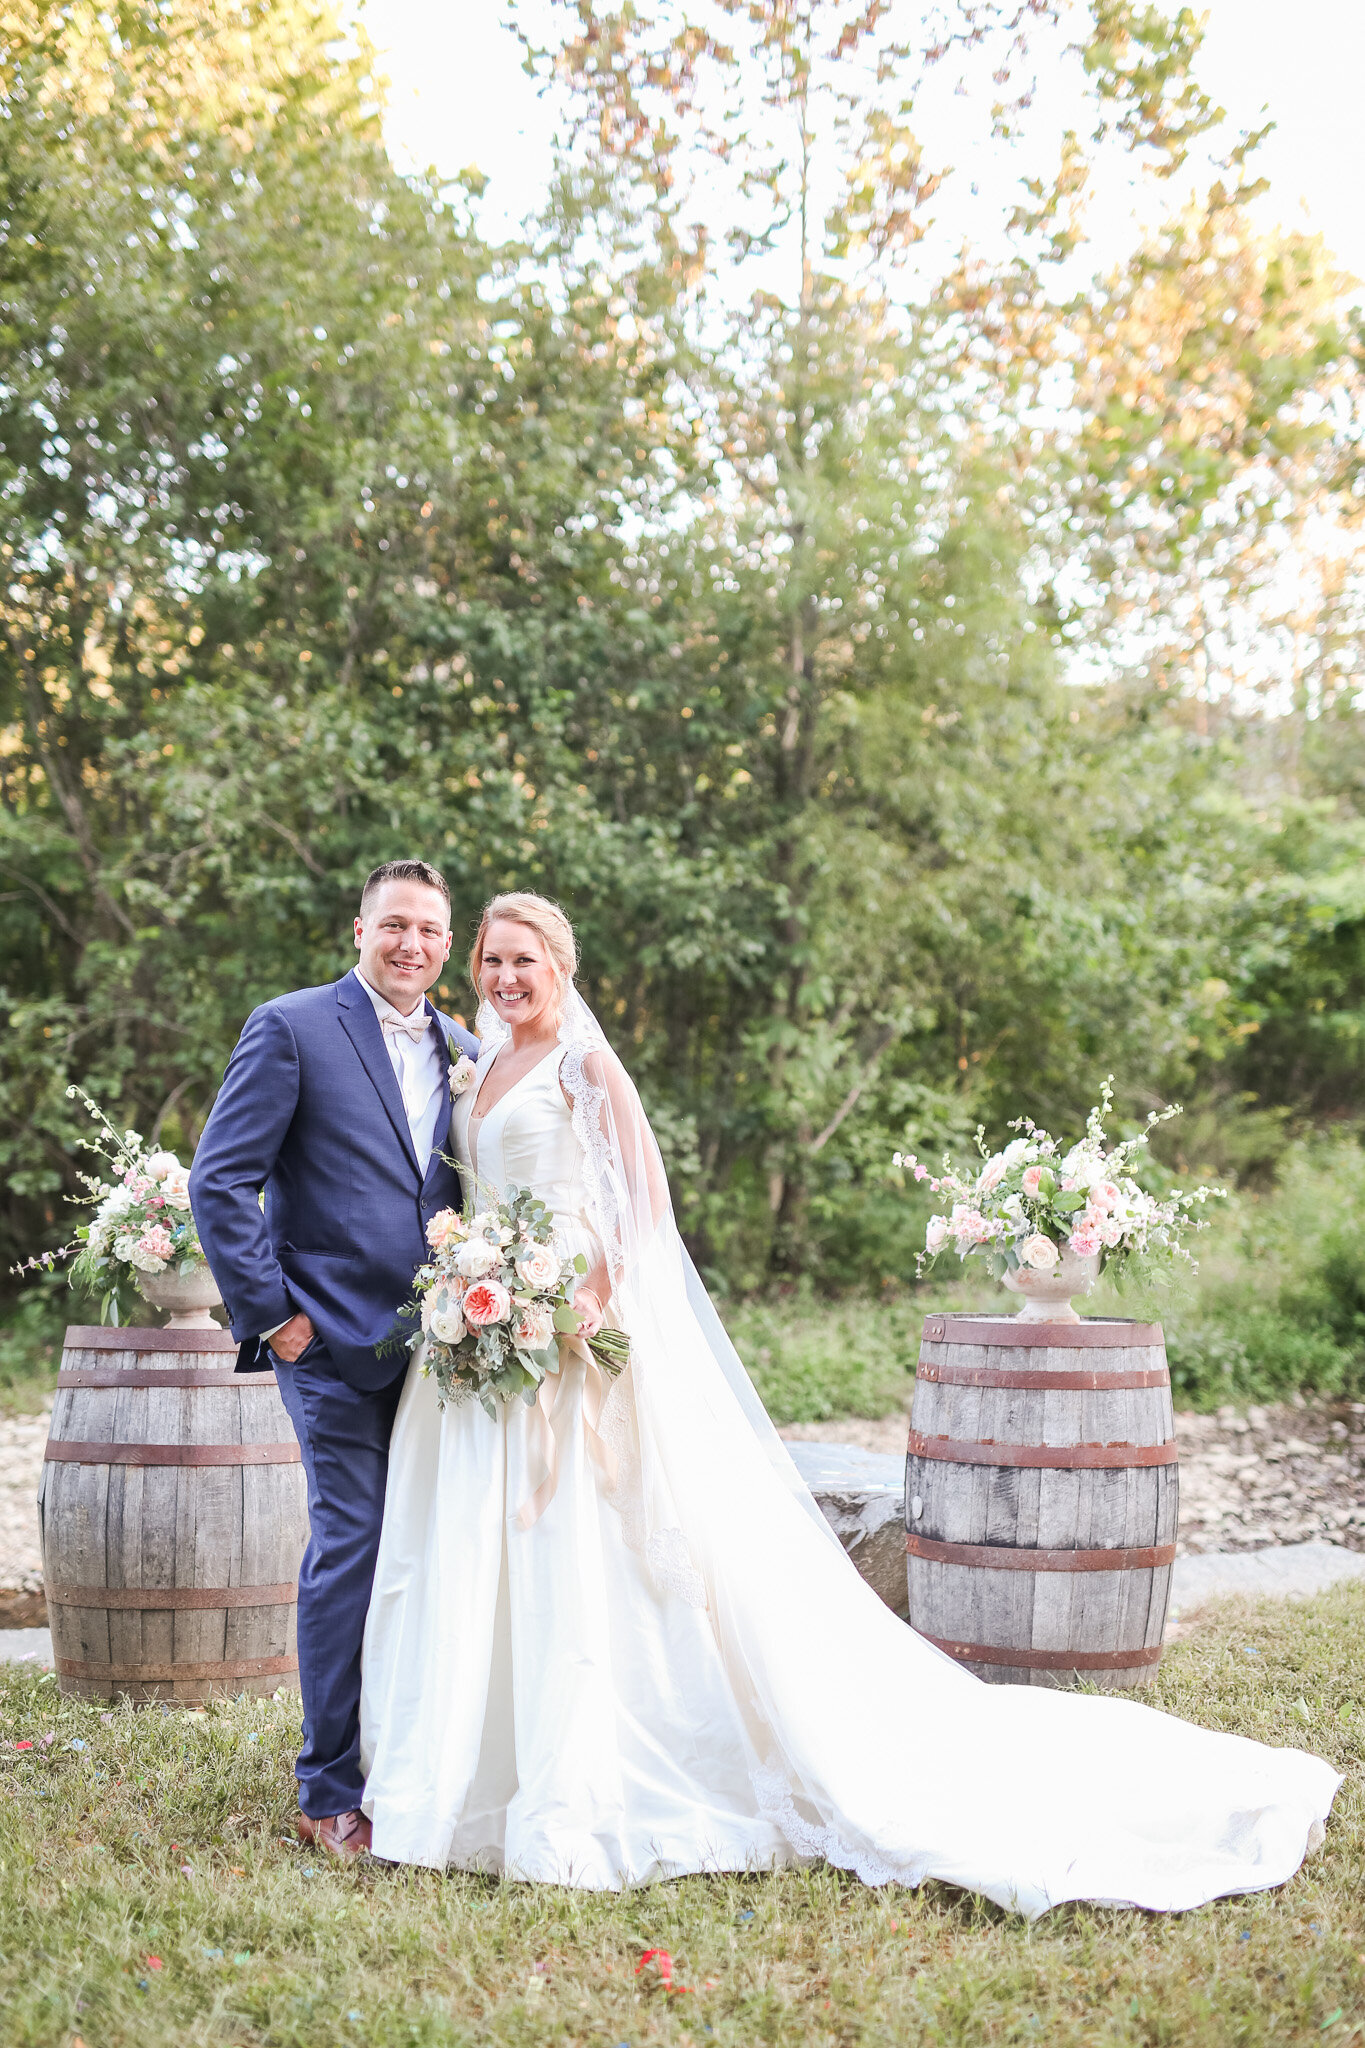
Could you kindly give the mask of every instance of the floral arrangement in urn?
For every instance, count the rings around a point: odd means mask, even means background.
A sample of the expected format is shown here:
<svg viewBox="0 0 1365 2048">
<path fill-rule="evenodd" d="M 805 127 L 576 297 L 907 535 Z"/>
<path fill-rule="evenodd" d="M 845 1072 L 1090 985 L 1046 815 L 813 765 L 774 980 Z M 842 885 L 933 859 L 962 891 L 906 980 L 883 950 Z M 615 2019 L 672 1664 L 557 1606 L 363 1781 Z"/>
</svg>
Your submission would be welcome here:
<svg viewBox="0 0 1365 2048">
<path fill-rule="evenodd" d="M 26 1262 L 17 1272 L 53 1268 L 59 1260 L 71 1258 L 70 1281 L 101 1295 L 101 1321 L 122 1322 L 130 1288 L 158 1307 L 193 1310 L 192 1316 L 172 1315 L 175 1322 L 209 1323 L 207 1308 L 220 1299 L 200 1244 L 190 1207 L 188 1170 L 173 1152 L 150 1148 L 135 1130 L 118 1131 L 98 1104 L 82 1090 L 72 1085 L 67 1096 L 80 1099 L 101 1130 L 98 1136 L 81 1142 L 107 1164 L 104 1175 L 77 1174 L 87 1192 L 74 1200 L 95 1210 L 89 1222 L 79 1225 L 71 1243 Z"/>
<path fill-rule="evenodd" d="M 1129 1170 L 1153 1127 L 1180 1113 L 1175 1106 L 1150 1113 L 1144 1130 L 1136 1137 L 1111 1146 L 1104 1128 L 1112 1100 L 1112 1076 L 1087 1120 L 1085 1136 L 1067 1148 L 1026 1117 L 1007 1126 L 1021 1134 L 995 1154 L 987 1150 L 982 1127 L 976 1134 L 982 1165 L 970 1174 L 955 1168 L 946 1154 L 937 1177 L 912 1154 L 895 1154 L 894 1163 L 946 1199 L 947 1212 L 931 1216 L 918 1264 L 921 1275 L 943 1256 L 981 1257 L 1010 1290 L 1026 1296 L 1020 1315 L 1027 1320 L 1079 1321 L 1069 1304 L 1071 1294 L 1089 1292 L 1100 1272 L 1165 1257 L 1193 1262 L 1182 1236 L 1207 1225 L 1196 1211 L 1226 1191 L 1208 1185 L 1158 1198 L 1140 1188 Z"/>
<path fill-rule="evenodd" d="M 583 1254 L 567 1258 L 554 1232 L 552 1212 L 526 1188 L 508 1188 L 505 1200 L 462 1214 L 450 1208 L 431 1217 L 425 1232 L 434 1257 L 416 1274 L 416 1297 L 404 1313 L 420 1314 L 421 1328 L 410 1341 L 413 1348 L 425 1342 L 424 1371 L 435 1378 L 440 1403 L 475 1396 L 492 1416 L 499 1399 L 534 1401 L 547 1374 L 559 1371 L 558 1337 L 575 1335 L 579 1322 L 572 1305 L 575 1287 L 588 1268 Z M 630 1343 L 624 1332 L 606 1327 L 585 1342 L 599 1365 L 611 1375 L 629 1361 Z"/>
</svg>

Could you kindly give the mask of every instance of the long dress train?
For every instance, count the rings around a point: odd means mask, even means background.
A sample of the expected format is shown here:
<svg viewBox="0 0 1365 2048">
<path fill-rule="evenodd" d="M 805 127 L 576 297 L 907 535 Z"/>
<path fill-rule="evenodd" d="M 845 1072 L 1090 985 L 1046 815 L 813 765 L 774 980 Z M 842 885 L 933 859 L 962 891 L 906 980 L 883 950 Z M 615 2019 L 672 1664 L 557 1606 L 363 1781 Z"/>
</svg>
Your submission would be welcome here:
<svg viewBox="0 0 1365 2048">
<path fill-rule="evenodd" d="M 384 1527 L 364 1646 L 361 1744 L 375 1854 L 397 1861 L 488 1870 L 555 1884 L 608 1888 L 694 1871 L 764 1868 L 823 1856 L 874 1883 L 946 1879 L 1032 1917 L 1069 1898 L 1175 1909 L 1285 1881 L 1321 1830 L 1340 1778 L 1321 1758 L 1204 1730 L 1124 1698 L 982 1684 L 898 1621 L 856 1574 L 725 1356 L 725 1341 L 676 1238 L 637 1097 L 599 1041 L 591 1058 L 562 1048 L 520 1079 L 470 1131 L 478 1087 L 458 1100 L 451 1131 L 468 1184 L 529 1186 L 553 1208 L 561 1237 L 595 1263 L 608 1233 L 614 1309 L 632 1337 L 633 1363 L 609 1391 L 595 1435 L 596 1396 L 582 1361 L 567 1364 L 552 1412 L 558 1474 L 552 1499 L 528 1528 L 522 1512 L 548 1473 L 544 1415 L 518 1401 L 491 1419 L 474 1400 L 439 1408 L 433 1382 L 411 1367 L 393 1431 Z"/>
</svg>

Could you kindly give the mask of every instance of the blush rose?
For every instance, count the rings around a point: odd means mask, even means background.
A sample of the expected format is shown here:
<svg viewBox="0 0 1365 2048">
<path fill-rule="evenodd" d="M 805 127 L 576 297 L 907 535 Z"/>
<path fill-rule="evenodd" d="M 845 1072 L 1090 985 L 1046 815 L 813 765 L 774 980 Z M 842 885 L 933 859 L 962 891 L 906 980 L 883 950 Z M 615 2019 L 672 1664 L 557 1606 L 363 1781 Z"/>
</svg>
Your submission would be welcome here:
<svg viewBox="0 0 1365 2048">
<path fill-rule="evenodd" d="M 1043 1272 L 1049 1271 L 1058 1263 L 1060 1255 L 1055 1244 L 1039 1232 L 1025 1239 L 1019 1248 L 1019 1261 L 1034 1271 Z"/>
<path fill-rule="evenodd" d="M 560 1257 L 550 1244 L 528 1243 L 518 1249 L 514 1263 L 519 1278 L 525 1286 L 543 1292 L 551 1288 L 558 1279 L 561 1265 Z"/>
<path fill-rule="evenodd" d="M 509 1291 L 500 1282 L 489 1280 L 478 1280 L 466 1290 L 463 1300 L 463 1313 L 466 1324 L 473 1328 L 479 1328 L 508 1320 L 512 1305 Z"/>
</svg>

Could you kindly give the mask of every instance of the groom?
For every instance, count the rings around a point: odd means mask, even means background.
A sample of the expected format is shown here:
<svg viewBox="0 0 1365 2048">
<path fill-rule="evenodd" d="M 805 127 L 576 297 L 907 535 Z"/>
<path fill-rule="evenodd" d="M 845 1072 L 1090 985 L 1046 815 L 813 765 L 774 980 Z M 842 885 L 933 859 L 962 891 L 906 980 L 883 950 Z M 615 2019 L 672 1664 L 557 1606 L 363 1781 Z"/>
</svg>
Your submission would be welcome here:
<svg viewBox="0 0 1365 2048">
<path fill-rule="evenodd" d="M 448 959 L 452 941 L 448 887 L 438 871 L 422 861 L 390 861 L 368 876 L 353 928 L 359 963 L 337 983 L 287 994 L 255 1010 L 246 1022 L 195 1156 L 189 1190 L 198 1231 L 239 1344 L 238 1372 L 272 1368 L 299 1441 L 308 1487 L 310 1538 L 300 1570 L 297 1635 L 305 1740 L 298 1762 L 300 1836 L 348 1858 L 367 1851 L 371 1826 L 359 1810 L 363 1783 L 359 1759 L 360 1654 L 383 1513 L 389 1438 L 408 1358 L 401 1348 L 378 1353 L 426 1255 L 425 1225 L 439 1209 L 461 1205 L 459 1177 L 444 1160 L 451 1112 L 449 1068 L 461 1052 L 476 1055 L 478 1041 L 424 999 Z"/>
</svg>

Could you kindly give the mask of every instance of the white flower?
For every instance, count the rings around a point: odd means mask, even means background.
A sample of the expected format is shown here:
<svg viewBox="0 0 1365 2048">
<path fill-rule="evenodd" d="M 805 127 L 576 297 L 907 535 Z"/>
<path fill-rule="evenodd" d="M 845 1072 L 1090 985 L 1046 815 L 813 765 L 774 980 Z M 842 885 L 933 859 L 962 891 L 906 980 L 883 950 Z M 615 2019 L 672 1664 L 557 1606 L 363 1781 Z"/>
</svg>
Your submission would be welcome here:
<svg viewBox="0 0 1365 2048">
<path fill-rule="evenodd" d="M 1076 1146 L 1062 1162 L 1061 1173 L 1078 1190 L 1088 1192 L 1095 1183 L 1105 1178 L 1105 1170 L 1103 1162 L 1083 1146 Z"/>
<path fill-rule="evenodd" d="M 537 1303 L 524 1309 L 514 1327 L 516 1341 L 532 1351 L 544 1350 L 551 1340 L 554 1332 L 553 1310 L 546 1304 Z"/>
<path fill-rule="evenodd" d="M 138 1240 L 136 1236 L 131 1234 L 122 1234 L 115 1236 L 112 1249 L 115 1258 L 124 1262 L 131 1262 L 133 1253 L 137 1245 Z"/>
<path fill-rule="evenodd" d="M 1034 1234 L 1023 1241 L 1018 1250 L 1019 1261 L 1033 1270 L 1044 1272 L 1051 1270 L 1058 1262 L 1060 1255 L 1056 1246 L 1050 1239 L 1041 1234 Z"/>
<path fill-rule="evenodd" d="M 476 1064 L 467 1054 L 461 1053 L 457 1059 L 451 1063 L 449 1071 L 449 1088 L 452 1099 L 458 1099 L 473 1083 L 476 1077 Z"/>
<path fill-rule="evenodd" d="M 161 1272 L 167 1263 L 165 1259 L 145 1249 L 141 1240 L 131 1240 L 131 1250 L 127 1253 L 128 1262 L 138 1270 L 151 1274 Z"/>
<path fill-rule="evenodd" d="M 980 1192 L 989 1193 L 999 1186 L 1007 1171 L 1007 1163 L 1002 1155 L 996 1155 L 988 1161 L 980 1176 L 979 1183 Z"/>
<path fill-rule="evenodd" d="M 950 1233 L 947 1219 L 937 1215 L 930 1218 L 926 1230 L 926 1250 L 932 1254 L 940 1250 L 946 1242 Z"/>
<path fill-rule="evenodd" d="M 1032 1153 L 1035 1149 L 1027 1138 L 1019 1137 L 1009 1143 L 999 1156 L 1007 1170 Z"/>
<path fill-rule="evenodd" d="M 467 1334 L 459 1298 L 450 1290 L 440 1288 L 432 1291 L 423 1300 L 421 1321 L 424 1329 L 437 1342 L 454 1346 Z"/>
<path fill-rule="evenodd" d="M 186 1213 L 190 1211 L 189 1184 L 189 1170 L 177 1164 L 164 1178 L 162 1190 L 165 1201 L 169 1206 Z"/>
<path fill-rule="evenodd" d="M 172 1172 L 183 1171 L 175 1154 L 167 1151 L 157 1151 L 150 1155 L 144 1163 L 144 1170 L 152 1179 L 158 1182 L 164 1181 Z"/>
<path fill-rule="evenodd" d="M 500 1248 L 481 1236 L 471 1236 L 454 1252 L 453 1263 L 457 1272 L 463 1277 L 470 1280 L 483 1279 L 493 1272 L 501 1262 Z"/>
<path fill-rule="evenodd" d="M 548 1291 L 559 1278 L 561 1259 L 552 1245 L 531 1243 L 519 1249 L 514 1262 L 517 1274 L 524 1285 L 539 1292 Z"/>
<path fill-rule="evenodd" d="M 470 1236 L 474 1238 L 484 1238 L 498 1245 L 506 1245 L 512 1242 L 516 1233 L 500 1224 L 496 1212 L 486 1211 L 476 1214 L 468 1226 Z"/>
<path fill-rule="evenodd" d="M 102 1202 L 99 1213 L 102 1219 L 113 1222 L 127 1215 L 134 1205 L 134 1199 L 129 1189 L 123 1185 L 113 1189 Z"/>
</svg>

